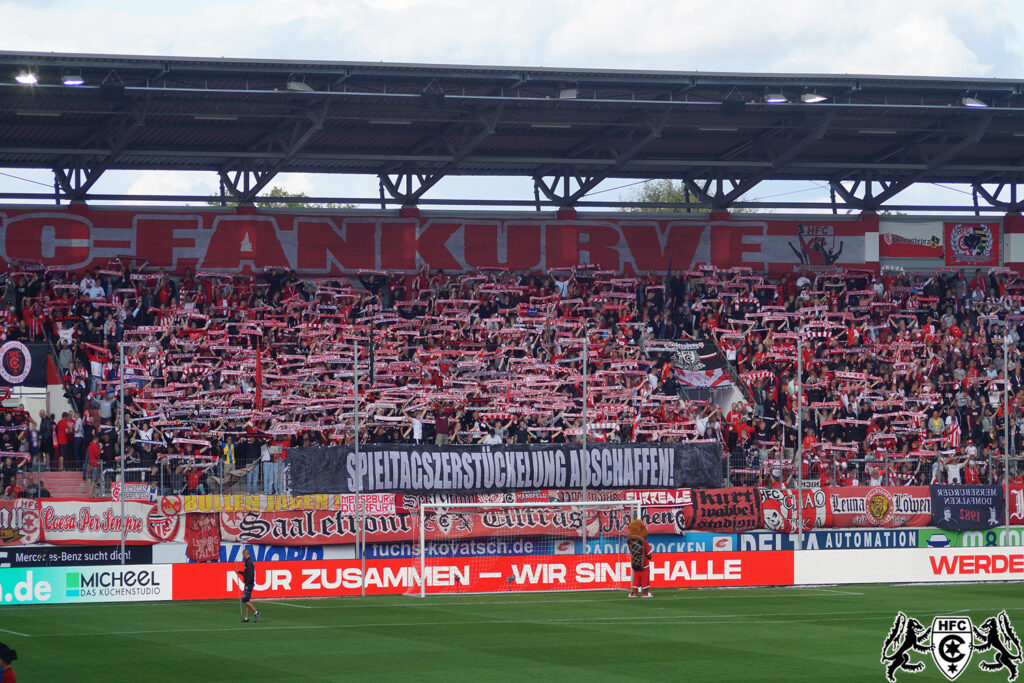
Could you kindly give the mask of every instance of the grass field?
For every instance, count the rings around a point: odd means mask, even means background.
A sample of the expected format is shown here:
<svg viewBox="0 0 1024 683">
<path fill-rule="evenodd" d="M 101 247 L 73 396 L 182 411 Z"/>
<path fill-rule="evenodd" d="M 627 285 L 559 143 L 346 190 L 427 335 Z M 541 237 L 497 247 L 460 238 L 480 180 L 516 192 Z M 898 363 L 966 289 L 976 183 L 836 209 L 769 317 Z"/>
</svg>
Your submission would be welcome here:
<svg viewBox="0 0 1024 683">
<path fill-rule="evenodd" d="M 935 614 L 969 613 L 976 624 L 1004 608 L 1024 636 L 1024 585 L 1002 583 L 971 585 L 866 586 L 729 590 L 661 590 L 650 600 L 627 600 L 621 592 L 596 592 L 430 597 L 386 597 L 264 602 L 259 623 L 240 624 L 238 602 L 188 602 L 0 607 L 0 639 L 19 652 L 16 670 L 20 681 L 149 681 L 436 680 L 624 681 L 629 680 L 885 680 L 879 660 L 881 645 L 899 609 L 929 626 Z M 927 661 L 923 674 L 898 673 L 899 681 L 942 680 L 928 654 L 913 656 Z M 958 680 L 1002 681 L 1006 672 L 981 673 L 976 658 Z"/>
</svg>

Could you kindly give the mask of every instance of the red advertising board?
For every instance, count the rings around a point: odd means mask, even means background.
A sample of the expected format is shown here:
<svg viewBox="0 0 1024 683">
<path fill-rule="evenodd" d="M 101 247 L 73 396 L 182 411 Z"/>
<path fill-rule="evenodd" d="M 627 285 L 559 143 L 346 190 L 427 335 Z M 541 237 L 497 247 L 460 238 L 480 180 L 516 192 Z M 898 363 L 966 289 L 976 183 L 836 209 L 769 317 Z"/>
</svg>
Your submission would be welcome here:
<svg viewBox="0 0 1024 683">
<path fill-rule="evenodd" d="M 996 222 L 946 222 L 944 226 L 945 244 L 945 262 L 947 266 L 966 266 L 991 267 L 1000 265 L 1000 223 Z"/>
<path fill-rule="evenodd" d="M 101 265 L 118 256 L 145 258 L 153 266 L 174 270 L 259 271 L 268 266 L 287 266 L 306 276 L 329 275 L 366 269 L 413 272 L 421 266 L 458 272 L 484 267 L 504 267 L 514 270 L 551 270 L 590 264 L 623 273 L 684 269 L 707 263 L 723 268 L 747 266 L 758 272 L 782 273 L 801 268 L 865 266 L 865 233 L 877 231 L 877 219 L 837 219 L 833 217 L 809 217 L 803 221 L 750 219 L 594 219 L 358 216 L 224 210 L 166 210 L 94 209 L 75 207 L 68 209 L 0 209 L 0 259 L 5 262 L 33 261 L 74 270 Z"/>
<path fill-rule="evenodd" d="M 839 528 L 848 527 L 879 527 L 892 528 L 910 526 L 927 526 L 932 523 L 930 487 L 924 486 L 905 487 L 826 487 L 831 526 Z"/>
<path fill-rule="evenodd" d="M 430 559 L 426 561 L 427 592 L 492 592 L 622 588 L 627 587 L 631 576 L 627 557 L 594 555 L 567 555 L 563 556 L 503 556 L 467 559 Z M 418 559 L 367 560 L 365 577 L 358 560 L 265 563 L 257 566 L 254 599 L 345 596 L 360 595 L 363 581 L 368 595 L 418 592 L 420 571 Z M 656 556 L 650 564 L 652 586 L 670 588 L 771 585 L 790 585 L 793 581 L 793 553 L 789 551 L 770 552 L 733 552 L 677 553 Z M 238 565 L 229 563 L 173 565 L 173 599 L 220 599 L 237 598 L 239 588 Z"/>
</svg>

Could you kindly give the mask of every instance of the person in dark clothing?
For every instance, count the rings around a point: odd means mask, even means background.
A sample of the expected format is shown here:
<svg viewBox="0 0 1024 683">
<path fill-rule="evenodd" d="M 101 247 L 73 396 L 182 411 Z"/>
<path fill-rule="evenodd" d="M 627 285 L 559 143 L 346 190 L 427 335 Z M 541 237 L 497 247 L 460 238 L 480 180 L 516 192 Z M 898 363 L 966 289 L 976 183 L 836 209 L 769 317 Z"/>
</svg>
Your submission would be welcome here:
<svg viewBox="0 0 1024 683">
<path fill-rule="evenodd" d="M 54 442 L 53 440 L 54 424 L 53 416 L 47 414 L 44 410 L 40 410 L 40 420 L 38 428 L 39 436 L 39 449 L 42 459 L 41 465 L 43 469 L 48 469 L 54 452 Z"/>
<path fill-rule="evenodd" d="M 12 457 L 7 457 L 0 461 L 0 496 L 5 490 L 16 482 L 17 474 L 20 472 L 19 463 L 16 463 Z"/>
<path fill-rule="evenodd" d="M 16 651 L 5 644 L 0 643 L 0 682 L 5 683 L 16 683 L 16 677 L 12 665 L 18 658 Z"/>
<path fill-rule="evenodd" d="M 254 589 L 255 579 L 255 570 L 254 561 L 248 548 L 244 548 L 243 552 L 244 566 L 243 570 L 238 570 L 237 573 L 242 576 L 243 588 L 243 592 L 241 601 L 245 608 L 241 622 L 249 622 L 248 613 L 254 613 L 253 621 L 258 621 L 261 613 L 251 601 L 251 594 Z"/>
</svg>

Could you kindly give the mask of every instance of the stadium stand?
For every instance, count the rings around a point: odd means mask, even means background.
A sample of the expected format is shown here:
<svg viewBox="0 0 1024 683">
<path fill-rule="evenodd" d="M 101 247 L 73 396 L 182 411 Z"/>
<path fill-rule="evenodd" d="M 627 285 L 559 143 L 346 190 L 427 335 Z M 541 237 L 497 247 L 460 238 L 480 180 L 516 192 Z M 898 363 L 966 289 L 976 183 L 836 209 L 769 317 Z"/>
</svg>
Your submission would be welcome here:
<svg viewBox="0 0 1024 683">
<path fill-rule="evenodd" d="M 792 482 L 799 436 L 803 478 L 830 485 L 986 482 L 1001 474 L 997 460 L 1003 449 L 1002 362 L 1004 333 L 1012 343 L 1010 411 L 1012 434 L 1021 434 L 1024 381 L 1017 350 L 1022 286 L 1008 269 L 979 270 L 969 282 L 956 268 L 924 275 L 899 272 L 821 271 L 770 280 L 745 268 L 680 271 L 669 276 L 630 278 L 586 267 L 546 274 L 483 270 L 468 276 L 423 270 L 411 276 L 365 271 L 353 279 L 305 280 L 277 268 L 256 276 L 190 272 L 174 277 L 143 262 L 119 261 L 80 274 L 23 263 L 12 267 L 4 298 L 4 338 L 50 342 L 73 409 L 86 416 L 76 439 L 73 421 L 8 408 L 0 419 L 0 451 L 45 456 L 43 464 L 80 473 L 93 432 L 100 433 L 101 466 L 109 480 L 117 463 L 117 344 L 125 341 L 126 410 L 130 425 L 126 467 L 168 492 L 226 490 L 285 492 L 284 461 L 288 446 L 350 443 L 354 437 L 353 351 L 372 363 L 360 386 L 360 443 L 507 443 L 575 441 L 582 437 L 582 337 L 588 330 L 588 440 L 645 442 L 716 438 L 727 447 L 726 475 L 732 483 L 782 486 Z M 678 380 L 672 343 L 689 339 L 713 340 L 734 367 L 750 399 L 720 408 L 691 394 Z M 29 458 L 9 459 L 1 492 L 7 490 Z M 65 472 L 50 479 L 64 491 L 80 492 Z M 801 392 L 804 406 L 801 434 L 795 409 Z M 802 388 L 796 380 L 798 345 L 804 373 Z M 21 477 L 22 494 L 37 480 Z"/>
</svg>

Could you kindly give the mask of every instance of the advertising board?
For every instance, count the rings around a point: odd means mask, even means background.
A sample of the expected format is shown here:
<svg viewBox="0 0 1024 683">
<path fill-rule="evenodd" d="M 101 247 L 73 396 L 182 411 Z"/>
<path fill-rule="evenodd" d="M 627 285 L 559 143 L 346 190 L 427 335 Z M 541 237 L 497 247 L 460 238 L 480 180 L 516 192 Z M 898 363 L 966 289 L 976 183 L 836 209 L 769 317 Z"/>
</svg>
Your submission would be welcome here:
<svg viewBox="0 0 1024 683">
<path fill-rule="evenodd" d="M 156 601 L 172 599 L 172 567 L 168 565 L 116 565 L 110 566 L 8 568 L 0 570 L 0 605 Z"/>
</svg>

